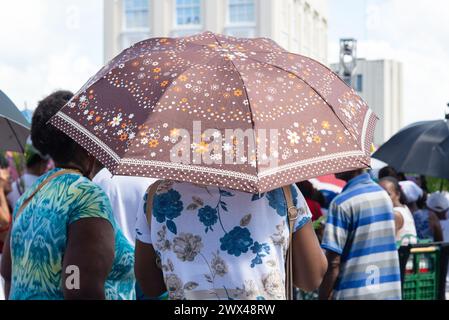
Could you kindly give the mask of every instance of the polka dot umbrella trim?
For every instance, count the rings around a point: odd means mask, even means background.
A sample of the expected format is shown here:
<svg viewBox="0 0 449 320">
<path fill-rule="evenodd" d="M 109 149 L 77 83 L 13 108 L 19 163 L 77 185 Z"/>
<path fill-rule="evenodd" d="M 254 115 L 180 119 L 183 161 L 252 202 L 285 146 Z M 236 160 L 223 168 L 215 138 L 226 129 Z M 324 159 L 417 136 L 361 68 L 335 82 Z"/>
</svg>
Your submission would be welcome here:
<svg viewBox="0 0 449 320">
<path fill-rule="evenodd" d="M 304 56 L 288 52 L 269 39 L 262 38 L 252 39 L 238 38 L 206 32 L 194 36 L 178 38 L 153 38 L 137 43 L 114 58 L 86 83 L 74 97 L 49 121 L 95 156 L 113 173 L 119 175 L 141 176 L 190 182 L 203 185 L 213 185 L 254 193 L 266 192 L 285 185 L 315 177 L 369 166 L 373 134 L 377 118 L 362 99 L 333 72 L 322 64 Z"/>
</svg>

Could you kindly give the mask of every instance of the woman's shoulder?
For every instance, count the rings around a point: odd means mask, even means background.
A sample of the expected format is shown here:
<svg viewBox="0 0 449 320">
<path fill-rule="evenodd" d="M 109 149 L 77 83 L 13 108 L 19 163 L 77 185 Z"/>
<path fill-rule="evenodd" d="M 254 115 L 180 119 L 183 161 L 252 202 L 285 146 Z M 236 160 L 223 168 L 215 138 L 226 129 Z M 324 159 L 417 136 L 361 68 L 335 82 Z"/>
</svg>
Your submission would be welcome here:
<svg viewBox="0 0 449 320">
<path fill-rule="evenodd" d="M 196 193 L 200 193 L 204 192 L 211 193 L 219 190 L 219 187 L 214 186 L 210 186 L 186 182 L 171 180 L 159 180 L 157 183 L 157 192 L 160 193 L 166 192 L 173 189 L 177 191 L 182 194 Z"/>
<path fill-rule="evenodd" d="M 172 191 L 180 194 L 183 198 L 186 197 L 188 198 L 201 196 L 214 198 L 219 197 L 226 197 L 228 201 L 242 203 L 253 203 L 257 200 L 260 200 L 266 197 L 270 202 L 270 204 L 283 204 L 285 200 L 283 187 L 281 187 L 267 192 L 254 194 L 241 191 L 218 186 L 209 186 L 200 184 L 170 180 L 161 180 L 157 182 L 157 194 L 166 193 Z M 305 205 L 306 201 L 299 190 L 296 185 L 291 185 L 290 188 L 293 200 L 295 205 Z"/>
<path fill-rule="evenodd" d="M 101 187 L 79 173 L 72 172 L 68 172 L 55 178 L 53 184 L 55 187 L 63 185 L 65 186 L 62 188 L 68 192 L 65 192 L 72 200 L 77 199 L 83 199 L 82 203 L 90 202 L 103 203 L 107 202 L 109 205 L 109 201 L 107 195 Z"/>
<path fill-rule="evenodd" d="M 73 172 L 69 172 L 57 178 L 59 182 L 66 181 L 69 186 L 74 189 L 79 189 L 83 191 L 97 193 L 104 193 L 103 189 L 101 187 L 84 176 L 78 173 Z"/>
</svg>

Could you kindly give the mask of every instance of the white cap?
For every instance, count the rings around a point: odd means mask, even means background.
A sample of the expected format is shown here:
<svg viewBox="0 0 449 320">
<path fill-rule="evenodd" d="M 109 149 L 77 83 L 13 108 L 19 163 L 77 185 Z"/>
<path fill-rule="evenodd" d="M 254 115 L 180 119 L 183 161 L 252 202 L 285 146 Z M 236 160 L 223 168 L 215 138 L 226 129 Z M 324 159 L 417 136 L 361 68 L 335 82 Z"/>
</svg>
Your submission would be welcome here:
<svg viewBox="0 0 449 320">
<path fill-rule="evenodd" d="M 415 182 L 411 181 L 401 181 L 399 183 L 408 203 L 412 203 L 418 201 L 423 195 L 423 191 Z"/>
<path fill-rule="evenodd" d="M 447 197 L 444 193 L 439 192 L 435 192 L 430 195 L 429 196 L 426 203 L 428 208 L 432 210 L 433 211 L 440 213 L 441 212 L 446 212 L 449 208 L 449 201 Z"/>
</svg>

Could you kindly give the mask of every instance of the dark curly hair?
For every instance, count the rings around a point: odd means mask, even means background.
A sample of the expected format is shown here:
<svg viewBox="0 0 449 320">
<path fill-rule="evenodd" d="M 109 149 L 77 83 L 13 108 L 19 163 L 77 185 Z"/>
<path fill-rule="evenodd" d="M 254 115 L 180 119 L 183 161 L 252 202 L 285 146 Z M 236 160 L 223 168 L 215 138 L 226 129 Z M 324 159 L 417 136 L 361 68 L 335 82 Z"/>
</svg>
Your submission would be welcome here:
<svg viewBox="0 0 449 320">
<path fill-rule="evenodd" d="M 55 127 L 48 123 L 51 117 L 55 115 L 73 96 L 73 92 L 60 90 L 53 93 L 40 101 L 32 117 L 31 134 L 31 138 L 33 145 L 41 154 L 50 156 L 55 162 L 63 164 L 75 159 L 79 154 L 82 149 L 70 138 Z"/>
<path fill-rule="evenodd" d="M 396 170 L 392 167 L 390 166 L 386 166 L 379 171 L 378 175 L 378 179 L 380 180 L 387 177 L 392 177 L 396 179 L 398 179 L 398 174 Z"/>
<path fill-rule="evenodd" d="M 379 182 L 379 183 L 385 181 L 390 182 L 393 186 L 395 190 L 399 195 L 399 201 L 402 205 L 406 205 L 407 203 L 407 199 L 399 183 L 398 179 L 395 178 L 390 176 L 389 176 L 382 178 Z"/>
</svg>

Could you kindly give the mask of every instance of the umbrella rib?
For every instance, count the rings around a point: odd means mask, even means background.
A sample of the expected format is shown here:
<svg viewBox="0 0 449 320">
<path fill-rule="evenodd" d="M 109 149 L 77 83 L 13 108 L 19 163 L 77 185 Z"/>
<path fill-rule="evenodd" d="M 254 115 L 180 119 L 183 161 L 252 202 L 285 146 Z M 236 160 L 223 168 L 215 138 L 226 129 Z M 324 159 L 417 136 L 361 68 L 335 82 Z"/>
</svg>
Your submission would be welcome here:
<svg viewBox="0 0 449 320">
<path fill-rule="evenodd" d="M 357 141 L 359 140 L 352 134 L 352 133 L 347 126 L 338 115 L 335 110 L 327 101 L 309 82 L 304 79 L 303 79 L 294 73 L 274 64 L 273 64 L 250 57 L 248 58 L 259 63 L 265 64 L 276 68 L 288 73 L 290 73 L 303 82 L 313 90 L 329 107 L 346 130 L 348 130 L 352 137 Z M 364 144 L 363 140 L 361 143 Z"/>
<path fill-rule="evenodd" d="M 252 111 L 251 104 L 247 89 L 245 85 L 245 83 L 240 73 L 240 72 L 232 60 L 230 59 L 229 61 L 238 75 L 239 78 L 242 83 L 242 86 L 245 92 L 246 97 L 248 101 L 248 108 L 250 113 L 252 129 L 253 131 L 254 143 L 255 149 L 256 165 L 255 170 L 256 168 L 256 174 L 258 177 L 258 167 L 259 165 L 258 160 L 257 139 L 255 131 L 255 124 Z M 213 34 L 214 37 L 219 46 L 222 47 L 222 46 L 219 40 L 216 36 L 217 35 Z"/>
<path fill-rule="evenodd" d="M 24 152 L 25 154 L 25 151 L 17 135 L 10 122 L 8 118 L 5 117 L 5 119 L 15 138 L 23 154 Z"/>
</svg>

